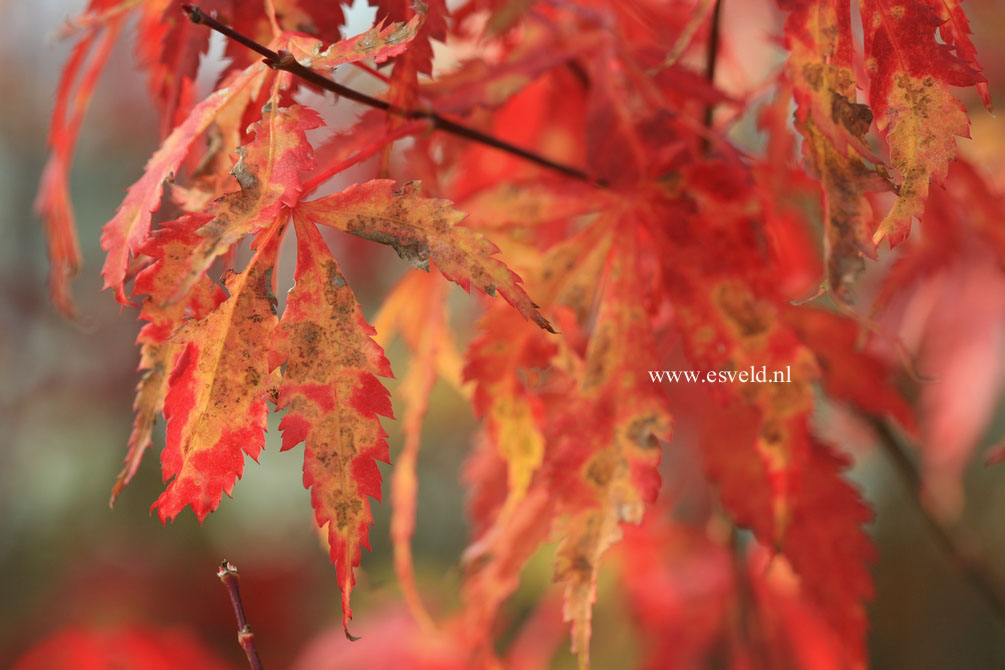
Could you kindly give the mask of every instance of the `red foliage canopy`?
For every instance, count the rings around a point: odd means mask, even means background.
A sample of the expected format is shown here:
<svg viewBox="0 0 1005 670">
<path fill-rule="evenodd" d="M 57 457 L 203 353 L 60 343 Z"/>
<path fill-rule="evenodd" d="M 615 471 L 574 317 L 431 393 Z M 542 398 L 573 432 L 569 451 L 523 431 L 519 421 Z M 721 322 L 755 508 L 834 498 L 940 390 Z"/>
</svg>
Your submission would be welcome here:
<svg viewBox="0 0 1005 670">
<path fill-rule="evenodd" d="M 388 462 L 389 448 L 379 417 L 393 415 L 381 378 L 392 377 L 382 346 L 399 333 L 412 356 L 401 386 L 407 443 L 393 471 L 395 560 L 410 608 L 427 635 L 401 635 L 393 657 L 437 667 L 437 658 L 492 667 L 517 662 L 494 646 L 502 605 L 517 586 L 523 566 L 550 539 L 574 652 L 588 666 L 592 608 L 605 562 L 614 555 L 645 645 L 645 667 L 692 667 L 727 643 L 733 668 L 760 657 L 787 667 L 863 667 L 874 548 L 863 529 L 872 511 L 845 476 L 849 455 L 817 434 L 812 416 L 821 402 L 846 403 L 862 416 L 894 420 L 908 436 L 923 438 L 925 463 L 938 462 L 945 421 L 923 399 L 951 395 L 946 386 L 923 387 L 920 407 L 910 356 L 921 344 L 899 339 L 898 327 L 915 297 L 979 264 L 1000 288 L 1005 204 L 974 167 L 957 160 L 957 136 L 969 136 L 968 114 L 952 87 L 976 87 L 989 109 L 990 96 L 958 2 L 861 0 L 864 51 L 856 51 L 849 0 L 779 0 L 787 60 L 759 117 L 767 148 L 748 154 L 727 134 L 752 100 L 750 93 L 716 88 L 713 69 L 694 67 L 718 46 L 711 2 L 467 0 L 448 13 L 445 1 L 374 0 L 376 24 L 361 35 L 341 39 L 342 4 L 315 0 L 208 1 L 201 10 L 277 54 L 265 59 L 231 41 L 229 63 L 209 97 L 196 102 L 192 86 L 210 31 L 188 21 L 174 0 L 94 1 L 76 24 L 81 35 L 60 86 L 38 206 L 49 232 L 54 301 L 72 315 L 68 282 L 80 263 L 66 183 L 74 145 L 95 81 L 127 16 L 138 15 L 138 55 L 162 120 L 162 143 L 102 233 L 105 282 L 120 303 L 140 305 L 141 380 L 127 462 L 112 499 L 136 472 L 160 413 L 168 424 L 161 464 L 167 488 L 153 505 L 165 522 L 190 505 L 201 522 L 263 448 L 269 402 L 282 412 L 282 450 L 304 443 L 304 482 L 338 574 L 347 635 L 351 593 L 382 484 L 376 461 Z M 472 526 L 460 610 L 431 616 L 425 611 L 410 563 L 420 431 L 431 387 L 440 376 L 468 397 L 481 424 L 465 471 Z M 408 275 L 389 295 L 374 328 L 366 322 L 318 224 L 393 248 L 403 260 L 430 275 Z M 321 117 L 304 104 L 297 66 L 328 76 L 345 64 L 363 69 L 385 90 L 350 130 L 317 142 Z M 462 363 L 445 309 L 444 278 L 485 295 L 485 313 Z M 851 288 L 884 237 L 902 248 L 869 317 L 854 306 Z M 686 523 L 672 511 L 685 498 L 661 457 L 692 452 L 706 474 L 697 516 Z M 296 282 L 278 315 L 275 268 L 280 241 L 296 235 Z M 359 165 L 373 178 L 318 196 L 329 180 Z M 756 625 L 739 634 L 734 608 L 752 592 Z M 750 550 L 731 560 L 729 527 L 752 530 Z M 440 65 L 441 44 L 477 48 L 480 56 Z M 696 371 L 693 381 L 659 382 L 665 367 Z M 1000 302 L 973 328 L 999 327 L 1005 308 Z M 234 269 L 234 246 L 248 238 L 255 253 Z M 819 306 L 796 305 L 821 281 Z M 939 344 L 945 361 L 960 344 L 949 334 Z M 974 444 L 966 438 L 955 446 L 957 467 Z M 909 238 L 914 218 L 922 221 L 926 236 Z M 412 143 L 400 156 L 392 146 L 406 136 Z"/>
</svg>

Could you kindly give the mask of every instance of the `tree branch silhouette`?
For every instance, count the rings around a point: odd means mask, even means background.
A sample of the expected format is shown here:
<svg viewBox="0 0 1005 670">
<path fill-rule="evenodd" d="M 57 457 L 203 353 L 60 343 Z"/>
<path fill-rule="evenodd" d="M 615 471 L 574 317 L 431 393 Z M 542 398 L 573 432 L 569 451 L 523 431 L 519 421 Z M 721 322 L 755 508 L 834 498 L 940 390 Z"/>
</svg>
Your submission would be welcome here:
<svg viewBox="0 0 1005 670">
<path fill-rule="evenodd" d="M 936 517 L 925 504 L 921 477 L 917 467 L 908 454 L 908 448 L 884 419 L 864 415 L 860 415 L 873 429 L 879 439 L 880 445 L 897 472 L 908 492 L 912 502 L 922 516 L 929 531 L 939 548 L 953 566 L 966 580 L 992 611 L 1005 623 L 1005 595 L 982 556 L 976 550 L 977 542 L 960 526 L 950 526 Z"/>
</svg>

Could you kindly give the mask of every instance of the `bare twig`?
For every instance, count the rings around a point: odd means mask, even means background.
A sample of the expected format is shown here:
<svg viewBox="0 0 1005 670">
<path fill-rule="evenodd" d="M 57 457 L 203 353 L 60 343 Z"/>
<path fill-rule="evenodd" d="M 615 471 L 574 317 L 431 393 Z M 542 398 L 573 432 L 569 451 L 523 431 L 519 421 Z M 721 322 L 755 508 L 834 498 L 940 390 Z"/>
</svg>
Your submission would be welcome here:
<svg viewBox="0 0 1005 670">
<path fill-rule="evenodd" d="M 936 543 L 953 566 L 970 584 L 974 590 L 1000 619 L 1005 623 L 1005 596 L 985 562 L 976 549 L 977 545 L 973 538 L 958 526 L 950 527 L 934 515 L 925 504 L 921 476 L 902 441 L 883 419 L 864 416 L 861 417 L 870 424 L 878 436 L 881 446 L 901 478 L 910 495 L 911 500 L 924 519 L 929 531 Z"/>
<path fill-rule="evenodd" d="M 239 574 L 237 568 L 228 561 L 223 560 L 216 574 L 226 587 L 231 600 L 238 626 L 238 641 L 246 654 L 251 670 L 264 670 L 256 647 L 254 635 L 251 628 L 247 622 L 239 590 Z"/>
<path fill-rule="evenodd" d="M 329 91 L 358 103 L 409 119 L 427 119 L 435 129 L 488 146 L 519 157 L 572 178 L 604 185 L 600 180 L 593 179 L 582 170 L 556 162 L 493 136 L 448 119 L 429 109 L 405 109 L 340 84 L 301 64 L 287 50 L 276 52 L 209 16 L 193 5 L 185 4 L 183 8 L 193 22 L 203 24 L 263 56 L 266 64 L 275 69 L 286 71 L 321 89 Z"/>
</svg>

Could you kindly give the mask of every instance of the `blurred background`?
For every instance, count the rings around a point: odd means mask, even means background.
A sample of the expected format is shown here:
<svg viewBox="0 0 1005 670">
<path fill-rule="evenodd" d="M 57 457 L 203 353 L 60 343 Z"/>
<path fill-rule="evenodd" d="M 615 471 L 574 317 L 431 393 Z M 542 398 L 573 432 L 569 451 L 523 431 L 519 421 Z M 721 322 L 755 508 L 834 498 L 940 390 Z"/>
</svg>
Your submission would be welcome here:
<svg viewBox="0 0 1005 670">
<path fill-rule="evenodd" d="M 126 625 L 178 631 L 207 645 L 225 667 L 243 667 L 230 605 L 214 571 L 224 557 L 240 567 L 246 605 L 267 667 L 289 667 L 311 643 L 343 645 L 336 577 L 315 533 L 308 496 L 301 484 L 301 449 L 279 454 L 275 419 L 259 466 L 250 461 L 233 494 L 200 526 L 188 511 L 165 528 L 148 510 L 162 488 L 156 452 L 151 453 L 112 511 L 106 502 L 125 453 L 138 360 L 135 313 L 120 310 L 110 294 L 101 292 L 99 232 L 155 147 L 158 122 L 143 77 L 133 66 L 133 29 L 122 38 L 98 87 L 78 144 L 71 184 L 86 265 L 75 283 L 75 297 L 87 323 L 83 328 L 59 317 L 47 302 L 45 240 L 31 205 L 47 154 L 46 129 L 58 78 L 72 42 L 52 39 L 65 20 L 84 8 L 79 0 L 0 2 L 0 88 L 4 97 L 0 132 L 0 526 L 0 668 L 33 644 L 68 626 L 111 627 Z M 875 668 L 1005 668 L 1005 626 L 939 551 L 896 475 L 881 453 L 862 448 L 853 474 L 876 509 L 878 522 L 870 527 L 881 556 L 874 570 L 878 593 L 870 608 L 870 650 Z M 459 559 L 468 540 L 460 473 L 475 421 L 462 398 L 450 388 L 438 386 L 430 405 L 419 463 L 420 492 L 414 550 L 418 584 L 434 612 L 450 612 L 460 583 Z M 726 2 L 722 21 L 726 40 L 720 84 L 752 97 L 752 111 L 769 99 L 750 88 L 773 77 L 783 59 L 776 43 L 782 18 L 770 1 Z M 354 598 L 354 634 L 375 640 L 403 610 L 391 563 L 388 504 L 375 505 L 372 552 L 364 555 Z M 1000 584 L 1005 576 L 1005 465 L 988 468 L 977 455 L 966 473 L 966 499 L 961 523 L 971 530 Z M 393 252 L 382 249 L 357 254 L 352 242 L 333 238 L 332 245 L 369 320 L 404 269 Z M 1005 2 L 968 0 L 975 42 L 995 97 L 1005 103 Z M 622 667 L 632 648 L 632 629 L 615 589 L 606 589 L 596 607 L 593 643 L 596 668 Z M 975 141 L 960 140 L 962 151 L 1000 169 L 1005 158 L 1002 121 L 985 112 L 972 92 L 963 93 L 971 107 Z M 533 561 L 508 609 L 516 620 L 527 613 L 550 581 L 550 563 L 546 554 Z M 1005 411 L 999 382 L 994 408 L 979 431 L 978 455 L 1005 435 Z M 464 347 L 479 309 L 477 301 L 452 286 L 451 305 Z M 344 102 L 323 112 L 331 127 L 347 126 L 357 111 Z M 369 28 L 374 11 L 357 1 L 346 35 Z M 214 41 L 200 85 L 208 92 L 223 49 Z M 759 144 L 752 120 L 739 122 L 734 139 L 751 147 Z M 393 458 L 402 443 L 399 424 L 386 420 Z M 388 350 L 394 370 L 405 370 L 404 349 L 397 343 Z M 559 644 L 554 667 L 572 667 L 566 644 Z M 988 365 L 1001 372 L 1005 358 L 1001 346 Z M 821 422 L 841 430 L 823 406 Z M 154 448 L 164 444 L 162 425 Z"/>
</svg>

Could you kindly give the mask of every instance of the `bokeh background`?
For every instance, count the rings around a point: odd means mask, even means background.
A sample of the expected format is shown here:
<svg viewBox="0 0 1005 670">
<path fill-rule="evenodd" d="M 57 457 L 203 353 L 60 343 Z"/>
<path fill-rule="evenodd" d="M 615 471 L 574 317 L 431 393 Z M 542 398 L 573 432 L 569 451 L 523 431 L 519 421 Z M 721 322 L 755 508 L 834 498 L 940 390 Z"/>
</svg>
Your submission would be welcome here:
<svg viewBox="0 0 1005 670">
<path fill-rule="evenodd" d="M 309 645 L 343 646 L 336 578 L 313 528 L 308 495 L 301 485 L 301 450 L 279 454 L 274 421 L 260 465 L 249 461 L 243 479 L 201 527 L 187 511 L 165 528 L 147 510 L 162 489 L 156 453 L 151 454 L 112 511 L 106 504 L 129 434 L 137 362 L 135 313 L 121 311 L 109 294 L 101 292 L 99 232 L 155 147 L 158 123 L 142 76 L 133 65 L 133 30 L 126 31 L 99 86 L 78 145 L 71 183 L 86 264 L 74 287 L 86 325 L 72 324 L 53 312 L 46 294 L 45 240 L 31 204 L 46 155 L 46 127 L 61 67 L 72 43 L 52 39 L 65 20 L 83 9 L 80 0 L 0 1 L 0 177 L 0 591 L 0 666 L 63 627 L 145 626 L 174 630 L 202 641 L 230 667 L 243 667 L 229 604 L 214 571 L 224 557 L 240 567 L 245 599 L 263 657 L 270 667 L 290 667 Z M 858 459 L 854 474 L 878 513 L 870 530 L 879 548 L 876 597 L 871 606 L 870 650 L 875 668 L 1005 668 L 1005 626 L 939 551 L 893 469 L 878 451 L 854 447 L 860 436 L 848 428 L 843 436 Z M 414 548 L 418 582 L 433 611 L 448 612 L 455 603 L 467 533 L 460 473 L 475 421 L 459 393 L 442 385 L 436 388 L 423 434 L 418 519 Z M 725 1 L 721 85 L 752 98 L 751 110 L 767 99 L 755 89 L 772 78 L 784 58 L 776 44 L 782 17 L 767 0 Z M 988 417 L 966 479 L 966 500 L 961 521 L 977 539 L 999 583 L 1005 584 L 1005 465 L 986 467 L 980 454 L 1005 435 L 1005 412 L 999 384 L 995 411 Z M 404 614 L 391 564 L 388 504 L 376 505 L 372 553 L 365 554 L 354 596 L 354 633 L 372 641 Z M 332 237 L 332 243 L 369 320 L 404 268 L 392 251 L 361 249 L 358 242 Z M 996 99 L 1005 102 L 1005 2 L 968 0 L 976 45 Z M 632 628 L 616 591 L 603 584 L 596 613 L 593 644 L 596 668 L 621 667 L 633 654 Z M 1005 128 L 969 93 L 975 141 L 961 140 L 961 150 L 999 171 L 999 186 L 1005 186 Z M 551 581 L 547 551 L 533 561 L 507 611 L 518 621 Z M 479 310 L 478 301 L 452 286 L 451 306 L 464 346 Z M 324 115 L 333 128 L 348 125 L 357 109 L 327 100 Z M 369 28 L 374 11 L 358 1 L 350 13 L 349 35 Z M 207 92 L 220 65 L 221 43 L 214 40 L 200 85 Z M 734 135 L 739 143 L 758 146 L 753 117 L 738 122 Z M 386 420 L 393 456 L 402 444 L 398 423 Z M 406 359 L 400 344 L 388 350 L 394 369 L 404 371 Z M 569 668 L 573 661 L 561 644 L 553 666 Z M 840 432 L 842 423 L 823 407 L 821 420 Z M 1001 348 L 986 363 L 1002 371 L 1005 355 Z"/>
</svg>

